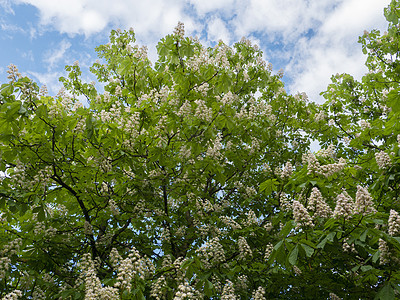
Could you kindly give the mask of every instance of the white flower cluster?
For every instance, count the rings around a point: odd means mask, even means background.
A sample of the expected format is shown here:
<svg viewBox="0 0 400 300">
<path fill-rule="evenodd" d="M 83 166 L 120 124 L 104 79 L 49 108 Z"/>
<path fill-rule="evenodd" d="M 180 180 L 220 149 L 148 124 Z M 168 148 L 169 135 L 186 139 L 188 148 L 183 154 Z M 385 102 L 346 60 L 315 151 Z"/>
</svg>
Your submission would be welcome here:
<svg viewBox="0 0 400 300">
<path fill-rule="evenodd" d="M 116 255 L 116 250 L 113 249 L 114 259 L 113 258 L 114 265 L 118 270 L 117 281 L 114 286 L 120 288 L 130 291 L 132 286 L 132 280 L 137 276 L 143 280 L 144 280 L 147 275 L 152 273 L 154 269 L 154 266 L 150 260 L 142 258 L 137 250 L 133 247 L 130 251 L 127 258 L 121 260 L 120 256 Z M 118 263 L 116 258 L 119 258 Z"/>
<path fill-rule="evenodd" d="M 351 141 L 351 140 L 348 136 L 344 136 L 343 139 L 344 144 L 347 146 L 349 146 L 349 145 Z"/>
<path fill-rule="evenodd" d="M 192 108 L 190 103 L 186 100 L 184 100 L 186 101 L 182 104 L 177 113 L 177 115 L 183 117 L 190 116 L 192 113 Z"/>
<path fill-rule="evenodd" d="M 322 121 L 326 119 L 326 116 L 324 112 L 322 111 L 318 112 L 314 117 L 316 122 Z"/>
<path fill-rule="evenodd" d="M 178 290 L 175 295 L 173 299 L 176 300 L 193 299 L 194 294 L 194 290 L 193 287 L 190 286 L 187 280 L 186 279 L 182 285 L 181 283 L 178 287 Z"/>
<path fill-rule="evenodd" d="M 194 55 L 187 60 L 186 63 L 187 67 L 191 69 L 195 72 L 198 71 L 201 66 L 212 63 L 211 62 L 211 58 L 209 53 L 206 48 L 202 47 L 199 52 L 199 53 Z"/>
<path fill-rule="evenodd" d="M 361 213 L 364 215 L 371 213 L 375 213 L 376 209 L 374 208 L 372 198 L 367 189 L 362 187 L 358 185 L 357 188 L 355 206 L 354 212 L 357 213 Z"/>
<path fill-rule="evenodd" d="M 11 263 L 11 259 L 7 256 L 0 258 L 0 280 L 3 280 L 6 276 L 6 274 L 10 267 Z"/>
<path fill-rule="evenodd" d="M 281 193 L 279 196 L 279 203 L 282 210 L 286 212 L 291 212 L 293 208 L 293 203 L 289 200 L 287 195 L 285 193 Z"/>
<path fill-rule="evenodd" d="M 46 227 L 45 223 L 41 222 L 36 222 L 35 226 L 33 230 L 34 234 L 42 236 L 40 237 L 43 238 L 50 238 L 54 237 L 57 233 L 57 229 L 50 226 Z"/>
<path fill-rule="evenodd" d="M 120 212 L 116 203 L 114 199 L 110 199 L 109 202 L 109 207 L 111 211 L 111 213 L 115 216 L 119 215 L 120 213 Z"/>
<path fill-rule="evenodd" d="M 6 256 L 11 256 L 16 255 L 20 252 L 22 244 L 22 239 L 20 238 L 16 238 L 3 246 L 3 248 L 0 253 L 2 255 Z"/>
<path fill-rule="evenodd" d="M 268 260 L 273 250 L 273 245 L 270 243 L 268 243 L 265 251 L 264 258 L 265 261 L 269 261 Z"/>
<path fill-rule="evenodd" d="M 253 210 L 249 210 L 246 214 L 247 217 L 243 224 L 243 225 L 247 227 L 249 226 L 258 225 L 258 221 L 257 217 L 254 212 Z"/>
<path fill-rule="evenodd" d="M 307 94 L 304 92 L 297 92 L 294 96 L 295 99 L 299 101 L 301 100 L 305 102 L 308 102 L 309 99 Z"/>
<path fill-rule="evenodd" d="M 44 97 L 48 95 L 48 90 L 46 85 L 42 85 L 39 91 L 38 97 L 39 95 L 39 97 L 43 96 Z"/>
<path fill-rule="evenodd" d="M 322 196 L 322 195 L 318 188 L 314 187 L 312 190 L 308 203 L 308 210 L 313 211 L 314 213 L 313 218 L 319 217 L 324 218 L 328 218 L 332 215 L 332 211 L 330 207 L 327 204 Z"/>
<path fill-rule="evenodd" d="M 400 216 L 398 212 L 392 209 L 391 208 L 388 222 L 388 233 L 392 236 L 397 236 L 400 232 Z"/>
<path fill-rule="evenodd" d="M 150 296 L 156 298 L 154 299 L 159 300 L 164 299 L 164 294 L 165 294 L 163 289 L 168 286 L 165 278 L 164 276 L 160 276 L 155 282 L 153 282 L 151 289 Z"/>
<path fill-rule="evenodd" d="M 131 50 L 128 44 L 128 46 L 127 49 L 132 51 L 133 53 L 133 57 L 139 60 L 144 61 L 148 58 L 148 50 L 147 46 L 144 45 L 140 47 L 137 45 L 135 45 Z"/>
<path fill-rule="evenodd" d="M 82 259 L 81 264 L 80 262 L 80 267 L 82 271 L 81 276 L 84 281 L 85 285 L 85 300 L 115 300 L 119 299 L 118 289 L 111 287 L 103 287 L 100 280 L 97 276 L 95 269 L 95 264 L 91 258 L 90 254 L 85 254 Z"/>
<path fill-rule="evenodd" d="M 286 163 L 283 169 L 281 174 L 280 175 L 282 179 L 287 178 L 291 176 L 293 172 L 293 167 L 291 163 L 290 162 L 286 162 Z"/>
<path fill-rule="evenodd" d="M 239 259 L 245 259 L 252 256 L 252 251 L 245 238 L 243 237 L 239 237 L 238 241 L 239 253 Z"/>
<path fill-rule="evenodd" d="M 299 201 L 295 200 L 294 202 L 293 200 L 293 213 L 296 224 L 296 229 L 297 229 L 303 226 L 313 227 L 314 225 L 312 222 L 312 220 L 308 212 L 305 208 Z"/>
<path fill-rule="evenodd" d="M 174 276 L 175 280 L 179 282 L 183 282 L 184 278 L 184 272 L 182 266 L 182 265 L 187 259 L 188 258 L 179 257 L 173 262 L 172 266 L 175 270 L 175 272 Z"/>
<path fill-rule="evenodd" d="M 308 174 L 312 174 L 314 171 L 314 173 L 328 177 L 343 170 L 346 165 L 346 160 L 343 158 L 339 158 L 338 162 L 336 163 L 324 165 L 321 166 L 319 162 L 314 154 L 309 152 L 309 153 L 303 155 L 302 159 L 303 163 L 303 164 L 307 164 L 308 172 Z"/>
<path fill-rule="evenodd" d="M 254 300 L 266 300 L 265 296 L 264 298 L 265 293 L 265 289 L 260 286 L 256 291 L 254 291 L 252 296 Z"/>
<path fill-rule="evenodd" d="M 235 291 L 246 290 L 248 287 L 248 277 L 244 274 L 242 274 L 238 276 L 235 283 Z"/>
<path fill-rule="evenodd" d="M 336 295 L 336 294 L 332 292 L 330 293 L 329 294 L 330 300 L 341 300 L 341 298 Z"/>
<path fill-rule="evenodd" d="M 200 256 L 205 268 L 211 268 L 213 264 L 217 264 L 225 261 L 225 252 L 222 246 L 218 237 L 216 237 L 207 242 L 195 251 Z"/>
<path fill-rule="evenodd" d="M 385 169 L 389 168 L 392 164 L 390 156 L 385 152 L 384 151 L 380 151 L 380 152 L 375 153 L 375 157 L 377 164 L 380 170 L 381 169 Z"/>
<path fill-rule="evenodd" d="M 74 130 L 75 130 L 76 133 L 83 133 L 85 131 L 86 127 L 86 120 L 84 118 L 80 118 L 76 125 Z"/>
<path fill-rule="evenodd" d="M 8 67 L 7 74 L 8 74 L 7 79 L 8 79 L 12 82 L 18 81 L 18 79 L 22 78 L 21 72 L 20 74 L 18 70 L 18 69 L 14 64 L 10 64 Z"/>
<path fill-rule="evenodd" d="M 225 216 L 221 216 L 220 219 L 227 227 L 229 227 L 233 230 L 242 229 L 242 226 L 236 222 L 236 221 L 229 217 Z"/>
<path fill-rule="evenodd" d="M 250 186 L 246 186 L 245 189 L 245 193 L 248 198 L 250 198 L 256 195 L 257 194 L 257 190 L 254 187 Z"/>
<path fill-rule="evenodd" d="M 14 291 L 7 294 L 1 299 L 4 300 L 16 300 L 20 297 L 22 297 L 22 292 L 19 290 L 14 290 Z"/>
<path fill-rule="evenodd" d="M 348 194 L 345 190 L 344 192 L 340 194 L 337 196 L 336 205 L 333 213 L 333 217 L 336 218 L 344 217 L 344 219 L 349 219 L 352 215 L 354 211 L 354 204 L 353 200 Z"/>
<path fill-rule="evenodd" d="M 113 103 L 109 109 L 105 110 L 101 110 L 99 113 L 95 114 L 95 117 L 100 119 L 102 123 L 107 123 L 112 122 L 115 120 L 119 121 L 118 122 L 119 128 L 123 128 L 123 124 L 121 123 L 126 119 L 122 117 L 122 106 L 117 102 L 118 103 Z"/>
<path fill-rule="evenodd" d="M 206 152 L 207 156 L 212 158 L 215 159 L 220 159 L 221 157 L 221 153 L 222 145 L 221 140 L 222 142 L 222 138 L 220 134 L 218 134 L 213 142 L 211 139 L 210 143 L 214 143 L 213 144 L 209 146 Z"/>
<path fill-rule="evenodd" d="M 214 48 L 218 51 L 214 52 L 216 53 L 214 59 L 212 60 L 212 64 L 213 64 L 217 67 L 224 69 L 229 69 L 230 65 L 227 55 L 230 48 L 227 46 L 220 40 L 216 46 Z"/>
<path fill-rule="evenodd" d="M 261 141 L 258 139 L 254 137 L 251 138 L 252 142 L 251 145 L 249 145 L 250 148 L 249 155 L 251 155 L 258 152 L 260 149 L 260 145 Z"/>
<path fill-rule="evenodd" d="M 212 108 L 207 107 L 204 101 L 199 99 L 200 100 L 195 100 L 194 102 L 197 106 L 195 112 L 196 117 L 208 123 L 211 122 L 212 118 Z"/>
<path fill-rule="evenodd" d="M 271 222 L 267 222 L 263 227 L 269 232 L 270 231 L 274 228 Z"/>
<path fill-rule="evenodd" d="M 319 170 L 319 174 L 323 175 L 326 177 L 328 177 L 343 170 L 346 165 L 346 160 L 343 158 L 339 158 L 339 159 L 338 163 L 336 163 L 325 165 L 320 166 Z"/>
<path fill-rule="evenodd" d="M 229 91 L 229 92 L 224 95 L 221 100 L 221 102 L 225 105 L 230 105 L 234 103 L 238 98 L 236 95 L 232 94 L 233 93 Z"/>
<path fill-rule="evenodd" d="M 344 252 L 353 252 L 355 253 L 356 251 L 354 243 L 349 244 L 349 240 L 347 239 L 346 238 L 343 242 L 343 243 L 342 247 Z"/>
<path fill-rule="evenodd" d="M 36 286 L 33 293 L 32 294 L 32 299 L 39 300 L 46 300 L 46 295 L 44 291 L 38 286 Z"/>
<path fill-rule="evenodd" d="M 318 155 L 322 157 L 329 158 L 334 158 L 335 154 L 335 146 L 332 144 L 330 144 L 326 149 L 322 149 L 318 151 Z"/>
<path fill-rule="evenodd" d="M 183 38 L 185 33 L 184 28 L 184 23 L 183 23 L 179 21 L 177 25 L 174 30 L 173 34 L 179 36 L 181 38 Z"/>
<path fill-rule="evenodd" d="M 380 252 L 380 263 L 381 265 L 385 264 L 389 262 L 390 255 L 389 248 L 387 244 L 383 239 L 379 239 L 379 248 L 378 248 Z"/>
<path fill-rule="evenodd" d="M 265 118 L 272 122 L 274 122 L 276 118 L 276 116 L 272 114 L 272 107 L 264 101 L 259 101 L 257 102 L 253 97 L 249 99 L 248 104 L 250 105 L 245 106 L 243 105 L 240 110 L 239 113 L 236 113 L 235 117 L 240 120 L 247 119 L 251 119 L 253 120 L 257 118 Z"/>
<path fill-rule="evenodd" d="M 200 93 L 201 95 L 205 97 L 206 95 L 207 97 L 207 93 L 209 89 L 209 84 L 206 82 L 203 83 L 199 85 L 195 86 L 193 90 Z"/>
<path fill-rule="evenodd" d="M 296 275 L 301 275 L 302 273 L 301 269 L 295 265 L 294 264 L 293 269 Z"/>
<path fill-rule="evenodd" d="M 248 119 L 253 119 L 257 117 L 257 116 L 269 118 L 268 119 L 273 122 L 274 121 L 276 117 L 272 114 L 272 106 L 268 104 L 264 101 L 258 101 L 258 102 L 253 98 L 252 97 L 249 101 L 250 104 L 248 114 Z"/>
<path fill-rule="evenodd" d="M 11 261 L 10 257 L 18 254 L 22 245 L 22 239 L 18 238 L 16 238 L 3 246 L 3 248 L 0 252 L 0 280 L 4 279 L 8 270 L 9 270 L 11 265 Z"/>
<path fill-rule="evenodd" d="M 371 127 L 370 123 L 364 120 L 360 120 L 360 125 L 363 130 L 370 128 L 371 128 Z"/>
<path fill-rule="evenodd" d="M 237 298 L 235 294 L 234 286 L 232 282 L 228 280 L 227 280 L 225 285 L 224 285 L 221 297 L 221 300 L 236 300 Z"/>
</svg>

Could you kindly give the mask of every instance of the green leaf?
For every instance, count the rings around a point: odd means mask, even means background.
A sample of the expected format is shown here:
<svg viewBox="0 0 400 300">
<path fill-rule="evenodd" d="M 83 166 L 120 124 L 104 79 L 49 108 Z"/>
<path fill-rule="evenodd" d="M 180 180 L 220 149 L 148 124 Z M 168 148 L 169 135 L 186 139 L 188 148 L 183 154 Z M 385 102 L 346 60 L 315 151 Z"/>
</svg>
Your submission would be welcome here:
<svg viewBox="0 0 400 300">
<path fill-rule="evenodd" d="M 280 236 L 284 238 L 285 237 L 287 237 L 289 233 L 290 233 L 293 228 L 293 224 L 294 225 L 292 220 L 289 220 L 285 225 L 280 232 Z"/>
<path fill-rule="evenodd" d="M 19 114 L 23 114 L 27 112 L 26 108 L 23 106 L 21 106 L 19 110 Z"/>
<path fill-rule="evenodd" d="M 369 265 L 364 265 L 366 266 L 361 266 L 361 271 L 366 272 L 372 269 L 373 269 L 373 267 Z"/>
<path fill-rule="evenodd" d="M 302 247 L 305 251 L 307 257 L 311 257 L 313 255 L 314 251 L 315 250 L 311 247 L 302 243 L 301 245 Z"/>
<path fill-rule="evenodd" d="M 372 262 L 375 263 L 376 263 L 380 256 L 380 251 L 379 250 L 375 252 L 372 258 Z"/>
<path fill-rule="evenodd" d="M 384 287 L 380 290 L 375 298 L 375 299 L 384 300 L 390 300 L 395 299 L 395 295 L 394 290 L 389 281 L 388 283 L 386 283 Z"/>
<path fill-rule="evenodd" d="M 288 259 L 290 264 L 293 265 L 295 265 L 297 262 L 298 254 L 299 250 L 298 245 L 296 245 L 291 252 Z"/>
<path fill-rule="evenodd" d="M 125 58 L 121 63 L 119 67 L 118 68 L 117 72 L 122 75 L 127 75 L 129 72 L 132 63 L 130 58 Z"/>
<path fill-rule="evenodd" d="M 270 195 L 272 192 L 277 190 L 277 179 L 270 179 L 260 184 L 260 188 L 259 188 L 262 193 L 263 190 L 266 195 Z"/>
<path fill-rule="evenodd" d="M 359 239 L 364 242 L 366 241 L 366 237 L 368 232 L 368 229 L 367 229 L 361 234 Z"/>
<path fill-rule="evenodd" d="M 206 295 L 206 296 L 211 297 L 213 294 L 214 287 L 212 283 L 207 279 L 205 281 L 204 287 L 204 291 Z"/>
<path fill-rule="evenodd" d="M 277 251 L 279 250 L 283 243 L 283 240 L 279 241 L 274 247 L 274 250 Z"/>
<path fill-rule="evenodd" d="M 328 241 L 332 242 L 334 237 L 335 237 L 336 233 L 337 232 L 332 232 L 328 234 L 317 246 L 317 248 L 321 248 L 321 249 L 325 247 L 325 245 Z"/>
</svg>

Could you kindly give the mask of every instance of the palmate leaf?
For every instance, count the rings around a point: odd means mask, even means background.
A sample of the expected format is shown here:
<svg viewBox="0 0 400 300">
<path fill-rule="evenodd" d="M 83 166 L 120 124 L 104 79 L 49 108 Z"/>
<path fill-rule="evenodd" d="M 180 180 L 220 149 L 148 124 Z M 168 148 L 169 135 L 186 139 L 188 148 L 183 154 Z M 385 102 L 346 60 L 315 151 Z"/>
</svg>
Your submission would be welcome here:
<svg viewBox="0 0 400 300">
<path fill-rule="evenodd" d="M 276 179 L 269 179 L 260 184 L 260 188 L 259 188 L 262 193 L 263 191 L 266 195 L 270 195 L 273 192 L 277 190 L 278 182 L 278 180 Z"/>
</svg>

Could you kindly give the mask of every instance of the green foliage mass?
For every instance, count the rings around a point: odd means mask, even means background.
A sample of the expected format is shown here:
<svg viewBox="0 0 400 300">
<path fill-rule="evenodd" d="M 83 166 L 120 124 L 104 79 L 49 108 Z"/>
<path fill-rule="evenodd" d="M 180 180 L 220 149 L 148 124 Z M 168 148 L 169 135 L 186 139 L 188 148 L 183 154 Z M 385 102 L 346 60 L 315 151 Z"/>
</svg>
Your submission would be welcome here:
<svg viewBox="0 0 400 300">
<path fill-rule="evenodd" d="M 56 96 L 50 96 L 28 78 L 20 76 L 12 66 L 9 72 L 10 82 L 3 84 L 0 91 L 0 210 L 0 296 L 27 299 L 366 299 L 394 299 L 400 295 L 400 138 L 399 15 L 400 3 L 394 0 L 385 11 L 389 29 L 383 34 L 375 30 L 360 37 L 369 72 L 359 81 L 347 74 L 335 75 L 323 96 L 327 99 L 323 106 L 310 102 L 304 94 L 288 95 L 280 78 L 263 59 L 261 51 L 245 39 L 229 47 L 221 42 L 212 48 L 206 48 L 196 39 L 184 36 L 181 23 L 172 34 L 162 39 L 157 46 L 158 59 L 153 66 L 147 57 L 146 47 L 136 45 L 133 31 L 112 31 L 109 44 L 97 47 L 98 59 L 91 69 L 104 91 L 82 81 L 79 63 L 66 67 L 69 76 L 60 79 L 66 88 Z M 315 154 L 310 152 L 310 143 L 317 140 L 323 148 Z"/>
</svg>

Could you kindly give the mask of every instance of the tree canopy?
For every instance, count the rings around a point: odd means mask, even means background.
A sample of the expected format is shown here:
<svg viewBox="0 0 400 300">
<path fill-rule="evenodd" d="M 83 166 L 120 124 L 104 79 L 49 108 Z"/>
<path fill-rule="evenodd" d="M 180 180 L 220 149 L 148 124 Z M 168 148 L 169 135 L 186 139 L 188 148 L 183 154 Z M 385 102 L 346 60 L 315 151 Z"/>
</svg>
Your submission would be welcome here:
<svg viewBox="0 0 400 300">
<path fill-rule="evenodd" d="M 109 43 L 96 48 L 99 58 L 91 69 L 101 87 L 82 81 L 79 62 L 67 67 L 68 76 L 60 79 L 65 87 L 57 96 L 51 96 L 30 79 L 19 74 L 15 66 L 9 68 L 9 82 L 1 85 L 0 96 L 0 223 L 0 295 L 5 299 L 358 299 L 394 299 L 400 295 L 400 67 L 399 59 L 400 31 L 400 2 L 394 0 L 385 10 L 388 32 L 365 32 L 360 40 L 369 72 L 358 81 L 348 74 L 336 74 L 324 94 L 326 101 L 322 106 L 308 100 L 305 94 L 290 95 L 285 91 L 281 72 L 275 74 L 263 58 L 260 49 L 245 38 L 231 47 L 220 41 L 215 47 L 205 47 L 196 38 L 186 37 L 181 23 L 157 45 L 158 59 L 153 65 L 148 58 L 146 46 L 136 46 L 134 31 L 111 31 Z M 318 141 L 322 148 L 316 152 L 310 152 L 311 141 Z"/>
</svg>

